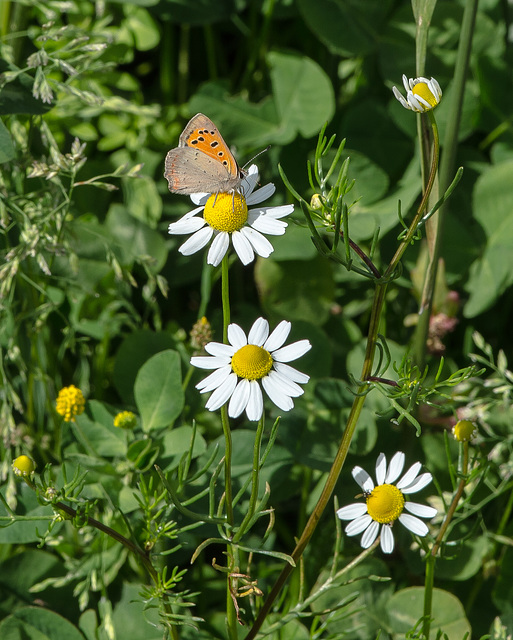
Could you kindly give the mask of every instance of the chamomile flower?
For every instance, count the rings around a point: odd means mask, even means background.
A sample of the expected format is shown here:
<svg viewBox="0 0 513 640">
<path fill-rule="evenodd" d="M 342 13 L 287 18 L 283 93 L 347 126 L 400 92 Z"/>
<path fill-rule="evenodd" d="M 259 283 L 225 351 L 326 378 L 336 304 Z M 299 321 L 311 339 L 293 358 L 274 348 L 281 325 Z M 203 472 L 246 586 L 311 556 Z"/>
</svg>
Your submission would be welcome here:
<svg viewBox="0 0 513 640">
<path fill-rule="evenodd" d="M 228 412 L 230 417 L 237 417 L 245 411 L 249 420 L 258 421 L 263 414 L 263 397 L 261 387 L 276 406 L 284 411 L 288 411 L 294 407 L 292 398 L 302 395 L 304 391 L 297 383 L 307 383 L 310 378 L 287 364 L 303 355 L 312 347 L 308 340 L 301 340 L 283 347 L 291 329 L 291 323 L 283 320 L 269 336 L 269 324 L 265 319 L 259 318 L 254 322 L 247 338 L 241 327 L 233 323 L 228 326 L 228 345 L 211 341 L 205 346 L 205 350 L 210 356 L 191 357 L 191 364 L 199 368 L 216 370 L 195 386 L 202 393 L 213 391 L 205 406 L 208 410 L 215 411 L 229 401 Z"/>
<path fill-rule="evenodd" d="M 251 165 L 246 176 L 242 181 L 240 191 L 209 194 L 200 193 L 191 195 L 192 202 L 201 205 L 189 212 L 179 220 L 169 225 L 168 232 L 175 235 L 192 234 L 179 248 L 179 252 L 186 256 L 191 255 L 204 248 L 212 240 L 207 257 L 207 263 L 218 266 L 227 252 L 231 242 L 241 262 L 246 265 L 253 261 L 256 254 L 265 258 L 270 256 L 274 249 L 271 243 L 263 234 L 272 235 L 283 235 L 288 224 L 280 219 L 293 212 L 294 205 L 285 205 L 273 207 L 257 206 L 274 194 L 275 186 L 271 183 L 255 190 L 259 175 L 257 165 Z"/>
<path fill-rule="evenodd" d="M 365 549 L 371 546 L 381 532 L 380 542 L 383 553 L 392 553 L 394 546 L 392 526 L 396 520 L 415 534 L 424 537 L 428 532 L 428 526 L 416 516 L 424 518 L 433 518 L 438 511 L 434 508 L 405 500 L 405 495 L 419 491 L 432 481 L 430 472 L 418 475 L 422 465 L 418 462 L 412 465 L 397 483 L 393 484 L 403 470 L 405 459 L 404 453 L 398 452 L 392 457 L 388 469 L 385 455 L 381 452 L 376 463 L 376 485 L 369 474 L 359 466 L 354 467 L 352 475 L 363 491 L 366 502 L 348 505 L 337 510 L 337 516 L 343 520 L 352 520 L 345 528 L 345 533 L 349 536 L 357 535 L 363 532 L 360 545 Z"/>
<path fill-rule="evenodd" d="M 408 79 L 405 74 L 402 77 L 403 83 L 406 93 L 406 99 L 402 96 L 398 89 L 394 86 L 393 91 L 395 97 L 400 102 L 402 106 L 410 110 L 421 113 L 431 110 L 439 104 L 442 96 L 442 91 L 438 82 L 434 78 L 428 79 L 424 77 L 412 78 Z"/>
</svg>

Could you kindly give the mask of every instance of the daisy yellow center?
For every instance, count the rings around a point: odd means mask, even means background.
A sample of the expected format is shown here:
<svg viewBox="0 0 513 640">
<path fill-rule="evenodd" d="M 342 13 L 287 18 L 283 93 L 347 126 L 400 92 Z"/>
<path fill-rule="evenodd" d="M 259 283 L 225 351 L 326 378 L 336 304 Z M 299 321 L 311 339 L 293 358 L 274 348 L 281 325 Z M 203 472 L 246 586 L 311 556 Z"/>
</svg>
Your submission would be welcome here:
<svg viewBox="0 0 513 640">
<path fill-rule="evenodd" d="M 375 487 L 367 497 L 367 511 L 374 521 L 385 524 L 393 522 L 399 517 L 403 510 L 405 501 L 402 493 L 396 486 L 389 484 L 383 484 Z"/>
<path fill-rule="evenodd" d="M 225 193 L 212 194 L 205 205 L 203 215 L 204 219 L 213 229 L 223 232 L 231 233 L 241 229 L 247 221 L 248 215 L 248 209 L 244 196 L 237 192 Z"/>
<path fill-rule="evenodd" d="M 432 109 L 434 107 L 439 103 L 436 97 L 432 92 L 427 84 L 423 82 L 419 82 L 413 86 L 412 91 L 413 94 L 418 96 L 428 102 Z"/>
<path fill-rule="evenodd" d="M 238 377 L 250 380 L 257 380 L 262 378 L 268 374 L 272 367 L 273 361 L 269 352 L 263 348 L 255 345 L 246 345 L 238 350 L 233 356 L 231 363 L 232 369 Z"/>
</svg>

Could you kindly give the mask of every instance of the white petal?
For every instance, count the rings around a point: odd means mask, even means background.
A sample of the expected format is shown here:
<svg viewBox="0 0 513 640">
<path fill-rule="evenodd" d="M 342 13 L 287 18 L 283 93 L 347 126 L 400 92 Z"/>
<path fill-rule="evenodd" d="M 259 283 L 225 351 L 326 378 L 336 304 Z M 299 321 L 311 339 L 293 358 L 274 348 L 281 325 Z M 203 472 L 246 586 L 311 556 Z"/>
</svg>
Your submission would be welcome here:
<svg viewBox="0 0 513 640">
<path fill-rule="evenodd" d="M 226 365 L 230 360 L 223 356 L 192 356 L 190 362 L 191 364 L 196 367 L 209 370 L 213 369 L 217 369 Z"/>
<path fill-rule="evenodd" d="M 378 522 L 373 521 L 368 527 L 364 533 L 361 540 L 360 545 L 365 549 L 371 546 L 375 540 L 379 532 L 380 526 Z"/>
<path fill-rule="evenodd" d="M 363 514 L 362 516 L 358 517 L 348 524 L 345 529 L 345 533 L 349 536 L 357 535 L 366 529 L 370 525 L 373 523 L 372 518 L 367 514 Z"/>
<path fill-rule="evenodd" d="M 374 483 L 372 479 L 368 473 L 362 468 L 358 466 L 355 466 L 352 471 L 352 475 L 355 480 L 365 493 L 370 493 L 374 488 Z"/>
<path fill-rule="evenodd" d="M 249 420 L 254 421 L 258 421 L 262 417 L 263 409 L 263 401 L 262 392 L 259 383 L 256 380 L 250 381 L 250 397 L 246 409 L 246 414 Z"/>
<path fill-rule="evenodd" d="M 414 481 L 418 474 L 422 466 L 421 462 L 417 462 L 412 465 L 404 475 L 396 484 L 397 488 L 401 489 L 410 485 Z"/>
<path fill-rule="evenodd" d="M 388 554 L 393 552 L 394 546 L 394 538 L 391 526 L 384 525 L 381 530 L 381 534 L 380 545 L 383 552 Z"/>
<path fill-rule="evenodd" d="M 397 451 L 394 455 L 391 460 L 389 465 L 385 480 L 386 483 L 392 483 L 398 478 L 402 471 L 404 466 L 405 458 L 405 453 Z"/>
<path fill-rule="evenodd" d="M 265 341 L 266 341 L 269 334 L 269 325 L 268 321 L 261 317 L 255 321 L 250 330 L 248 337 L 248 344 L 260 346 L 264 345 Z"/>
<path fill-rule="evenodd" d="M 269 376 L 266 376 L 260 380 L 265 391 L 271 400 L 276 406 L 284 411 L 289 411 L 294 407 L 293 402 L 289 395 L 285 393 L 275 384 L 269 378 Z"/>
<path fill-rule="evenodd" d="M 245 410 L 249 400 L 250 392 L 249 381 L 245 379 L 239 381 L 231 397 L 228 409 L 228 415 L 233 418 L 238 417 Z"/>
<path fill-rule="evenodd" d="M 217 369 L 211 374 L 204 379 L 196 385 L 196 388 L 202 393 L 210 392 L 222 385 L 228 377 L 232 372 L 231 366 L 230 365 Z"/>
<path fill-rule="evenodd" d="M 258 231 L 248 226 L 245 226 L 238 232 L 248 240 L 256 253 L 263 258 L 269 257 L 274 250 L 274 248 L 270 241 Z"/>
<path fill-rule="evenodd" d="M 285 342 L 290 332 L 291 328 L 291 323 L 284 320 L 279 323 L 275 328 L 263 346 L 268 352 L 273 352 L 281 347 Z"/>
<path fill-rule="evenodd" d="M 384 453 L 380 453 L 377 459 L 376 464 L 375 470 L 377 486 L 378 485 L 384 484 L 386 473 L 387 466 L 386 457 Z"/>
<path fill-rule="evenodd" d="M 258 204 L 264 201 L 273 195 L 276 189 L 274 184 L 270 183 L 253 192 L 253 193 L 246 198 L 246 203 L 248 207 L 253 205 Z"/>
<path fill-rule="evenodd" d="M 256 209 L 252 209 L 251 211 L 256 213 L 257 212 L 262 213 L 261 217 L 265 217 L 267 219 L 273 219 L 277 220 L 281 218 L 291 214 L 294 210 L 294 204 L 286 204 L 288 205 L 283 205 L 271 207 L 260 207 Z M 283 223 L 287 225 L 289 223 Z"/>
<path fill-rule="evenodd" d="M 399 516 L 399 521 L 408 529 L 413 532 L 413 533 L 422 537 L 426 535 L 430 531 L 425 523 L 414 516 L 404 513 Z"/>
<path fill-rule="evenodd" d="M 252 245 L 249 241 L 247 237 L 240 231 L 236 231 L 232 233 L 232 240 L 233 246 L 237 254 L 243 265 L 247 265 L 251 263 L 254 259 L 254 251 Z"/>
<path fill-rule="evenodd" d="M 286 364 L 274 362 L 273 366 L 275 370 L 286 376 L 291 380 L 298 383 L 306 383 L 309 381 L 310 377 L 307 375 Z"/>
<path fill-rule="evenodd" d="M 227 332 L 227 336 L 230 343 L 235 350 L 240 350 L 239 349 L 247 345 L 247 339 L 245 334 L 241 327 L 235 323 L 231 323 L 228 327 Z"/>
<path fill-rule="evenodd" d="M 292 397 L 298 397 L 304 394 L 304 389 L 291 380 L 274 370 L 271 370 L 268 375 L 261 379 L 266 380 L 268 384 L 272 384 L 283 393 Z"/>
<path fill-rule="evenodd" d="M 413 85 L 413 81 L 408 79 L 406 75 L 404 73 L 402 76 L 403 85 L 405 89 L 406 92 L 410 91 Z"/>
<path fill-rule="evenodd" d="M 409 502 L 405 502 L 405 509 L 414 515 L 421 517 L 432 519 L 437 513 L 437 509 L 429 506 L 407 501 Z"/>
<path fill-rule="evenodd" d="M 185 243 L 180 246 L 179 251 L 181 254 L 186 256 L 194 254 L 208 244 L 213 234 L 213 230 L 208 226 L 206 226 L 201 229 L 188 238 Z"/>
<path fill-rule="evenodd" d="M 392 88 L 395 97 L 401 104 L 404 108 L 410 109 L 409 105 L 405 99 L 397 89 L 394 85 L 393 90 Z"/>
<path fill-rule="evenodd" d="M 208 410 L 213 411 L 217 410 L 227 402 L 231 396 L 237 384 L 237 377 L 233 372 L 221 386 L 216 389 L 212 394 L 205 405 Z"/>
<path fill-rule="evenodd" d="M 199 205 L 204 205 L 208 200 L 212 194 L 203 192 L 199 192 L 194 194 L 190 194 L 190 198 L 193 203 Z"/>
<path fill-rule="evenodd" d="M 207 263 L 217 267 L 221 262 L 225 255 L 228 249 L 229 245 L 229 234 L 225 232 L 220 232 L 215 236 L 211 246 L 208 253 L 207 259 Z"/>
<path fill-rule="evenodd" d="M 286 346 L 273 352 L 273 360 L 280 362 L 289 362 L 299 358 L 311 349 L 311 343 L 307 340 L 301 340 Z"/>
<path fill-rule="evenodd" d="M 195 232 L 205 226 L 206 222 L 202 217 L 193 217 L 186 220 L 183 219 L 174 223 L 170 223 L 168 227 L 168 233 L 178 235 L 183 234 L 187 234 Z"/>
<path fill-rule="evenodd" d="M 409 494 L 414 493 L 419 491 L 429 484 L 432 480 L 432 476 L 429 472 L 419 475 L 415 481 L 406 487 L 403 488 L 402 491 L 405 494 Z"/>
<path fill-rule="evenodd" d="M 259 174 L 257 166 L 254 164 L 249 167 L 249 168 L 244 178 L 241 183 L 241 190 L 246 200 L 250 197 L 257 183 L 259 178 Z"/>
<path fill-rule="evenodd" d="M 214 356 L 223 356 L 229 358 L 233 357 L 234 351 L 233 346 L 221 343 L 215 342 L 209 342 L 205 347 L 205 351 L 210 354 Z"/>
<path fill-rule="evenodd" d="M 251 211 L 248 214 L 248 219 L 247 224 L 252 228 L 264 234 L 278 236 L 284 234 L 288 225 L 286 222 L 280 220 L 276 220 L 269 216 L 259 212 Z"/>
<path fill-rule="evenodd" d="M 343 520 L 353 520 L 362 516 L 367 513 L 367 507 L 365 503 L 354 503 L 338 509 L 336 513 L 339 518 Z"/>
</svg>

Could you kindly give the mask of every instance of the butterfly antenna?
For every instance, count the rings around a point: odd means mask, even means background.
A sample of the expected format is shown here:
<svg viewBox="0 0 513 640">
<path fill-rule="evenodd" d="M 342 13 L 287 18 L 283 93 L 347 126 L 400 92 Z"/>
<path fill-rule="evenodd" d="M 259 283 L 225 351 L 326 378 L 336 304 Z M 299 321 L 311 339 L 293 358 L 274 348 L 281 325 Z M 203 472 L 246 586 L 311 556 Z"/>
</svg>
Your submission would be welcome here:
<svg viewBox="0 0 513 640">
<path fill-rule="evenodd" d="M 245 170 L 246 167 L 258 157 L 262 154 L 268 151 L 271 147 L 271 145 L 268 145 L 267 147 L 260 151 L 247 162 L 242 168 L 242 170 Z"/>
</svg>

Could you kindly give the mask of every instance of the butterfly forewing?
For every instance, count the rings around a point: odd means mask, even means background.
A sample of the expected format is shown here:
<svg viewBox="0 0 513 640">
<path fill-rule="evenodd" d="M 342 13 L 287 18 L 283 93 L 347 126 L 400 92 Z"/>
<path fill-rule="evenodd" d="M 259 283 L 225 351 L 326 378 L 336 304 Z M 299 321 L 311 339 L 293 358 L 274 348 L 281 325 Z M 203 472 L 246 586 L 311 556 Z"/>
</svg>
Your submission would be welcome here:
<svg viewBox="0 0 513 640">
<path fill-rule="evenodd" d="M 179 146 L 168 153 L 166 159 L 164 176 L 168 181 L 170 191 L 183 194 L 202 192 L 216 193 L 230 191 L 239 187 L 244 175 L 217 128 L 208 117 L 202 114 L 197 114 L 187 124 L 179 139 Z"/>
</svg>

